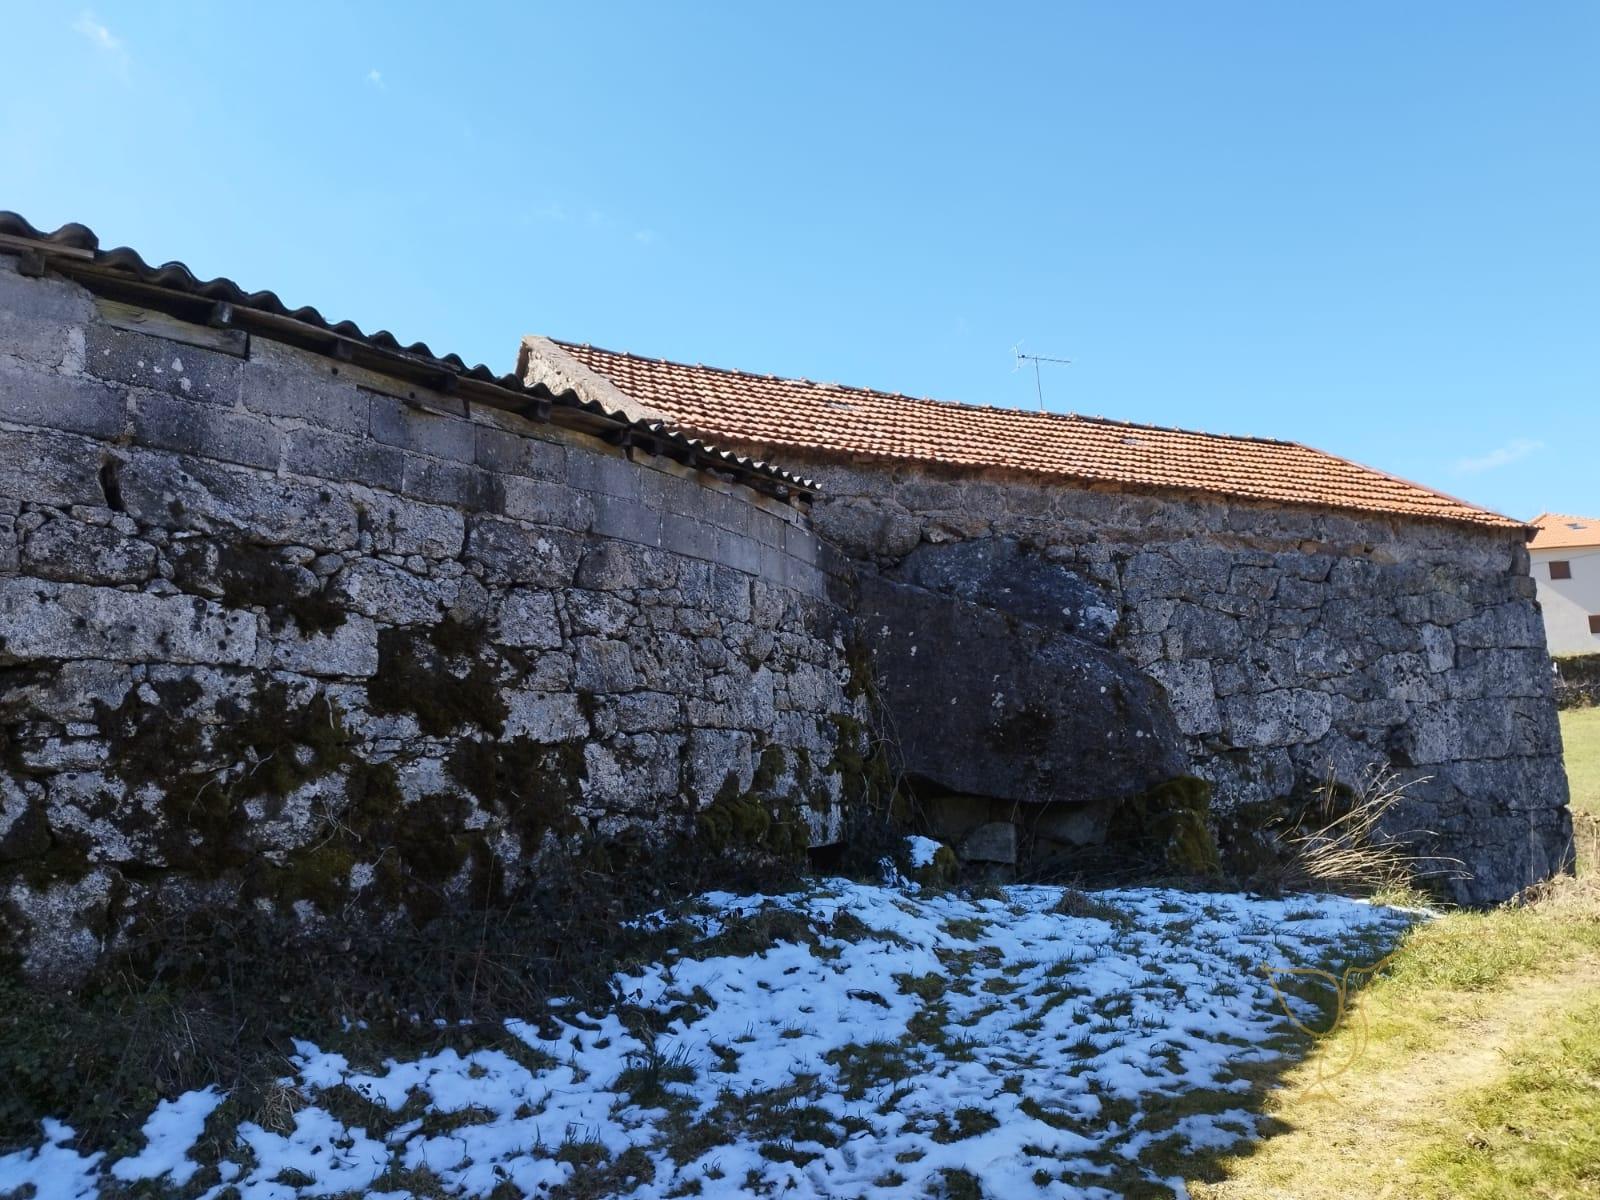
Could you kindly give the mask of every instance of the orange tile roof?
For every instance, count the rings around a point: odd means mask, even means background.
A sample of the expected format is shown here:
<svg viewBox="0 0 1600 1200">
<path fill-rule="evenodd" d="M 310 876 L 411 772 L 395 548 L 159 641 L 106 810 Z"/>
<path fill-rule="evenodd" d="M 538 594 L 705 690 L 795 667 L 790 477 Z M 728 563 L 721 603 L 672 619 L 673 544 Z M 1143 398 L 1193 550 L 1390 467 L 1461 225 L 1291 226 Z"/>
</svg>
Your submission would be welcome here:
<svg viewBox="0 0 1600 1200">
<path fill-rule="evenodd" d="M 1562 514 L 1546 513 L 1535 518 L 1531 523 L 1537 532 L 1530 543 L 1530 549 L 1572 548 L 1600 546 L 1600 519 Z"/>
<path fill-rule="evenodd" d="M 559 349 L 677 427 L 700 436 L 765 445 L 967 466 L 1008 468 L 1075 479 L 1161 489 L 1190 490 L 1262 500 L 1449 521 L 1507 529 L 1522 528 L 1522 523 L 1413 483 L 1292 442 L 1210 434 L 1087 417 L 971 405 L 652 359 L 569 342 L 554 342 Z"/>
</svg>

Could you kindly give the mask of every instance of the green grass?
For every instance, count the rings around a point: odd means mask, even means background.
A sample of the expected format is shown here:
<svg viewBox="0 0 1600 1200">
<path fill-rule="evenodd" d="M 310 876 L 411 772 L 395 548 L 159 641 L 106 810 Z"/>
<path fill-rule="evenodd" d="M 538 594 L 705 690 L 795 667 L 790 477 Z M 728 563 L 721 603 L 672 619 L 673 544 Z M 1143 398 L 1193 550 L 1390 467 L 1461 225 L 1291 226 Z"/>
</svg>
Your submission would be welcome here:
<svg viewBox="0 0 1600 1200">
<path fill-rule="evenodd" d="M 1225 1161 L 1215 1181 L 1190 1168 L 1194 1195 L 1204 1200 L 1336 1200 L 1361 1194 L 1423 1199 L 1525 1197 L 1554 1200 L 1600 1197 L 1600 709 L 1561 714 L 1572 795 L 1577 872 L 1532 888 L 1518 900 L 1488 911 L 1452 910 L 1414 927 L 1372 981 L 1358 980 L 1358 1014 L 1318 1044 L 1264 1107 L 1280 1133 Z"/>
<path fill-rule="evenodd" d="M 1600 707 L 1567 710 L 1560 713 L 1560 719 L 1571 798 L 1571 807 L 1575 811 L 1600 817 Z"/>
<path fill-rule="evenodd" d="M 1472 1090 L 1456 1099 L 1449 1121 L 1414 1155 L 1417 1194 L 1470 1200 L 1517 1196 L 1539 1197 L 1600 1195 L 1600 987 L 1575 996 L 1571 1008 L 1508 1050 L 1506 1073 L 1490 1085 Z"/>
</svg>

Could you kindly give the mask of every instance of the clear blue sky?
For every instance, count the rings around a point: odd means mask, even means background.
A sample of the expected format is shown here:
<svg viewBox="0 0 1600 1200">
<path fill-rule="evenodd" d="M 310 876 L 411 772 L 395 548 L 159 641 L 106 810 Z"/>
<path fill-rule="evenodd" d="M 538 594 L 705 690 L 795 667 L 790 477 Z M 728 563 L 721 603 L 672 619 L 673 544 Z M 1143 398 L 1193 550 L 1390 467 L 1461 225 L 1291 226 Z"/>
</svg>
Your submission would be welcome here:
<svg viewBox="0 0 1600 1200">
<path fill-rule="evenodd" d="M 1165 424 L 1299 439 L 1525 518 L 1544 508 L 1600 515 L 1600 4 L 1583 2 L 1229 3 L 644 5 L 37 4 L 7 0 L 0 91 L 0 202 L 42 225 L 81 220 L 115 243 L 215 274 L 509 371 L 520 334 L 536 331 L 656 355 L 999 405 L 1033 404 L 1033 377 L 1012 371 L 1011 347 L 1074 359 L 1044 378 L 1049 407 Z"/>
</svg>

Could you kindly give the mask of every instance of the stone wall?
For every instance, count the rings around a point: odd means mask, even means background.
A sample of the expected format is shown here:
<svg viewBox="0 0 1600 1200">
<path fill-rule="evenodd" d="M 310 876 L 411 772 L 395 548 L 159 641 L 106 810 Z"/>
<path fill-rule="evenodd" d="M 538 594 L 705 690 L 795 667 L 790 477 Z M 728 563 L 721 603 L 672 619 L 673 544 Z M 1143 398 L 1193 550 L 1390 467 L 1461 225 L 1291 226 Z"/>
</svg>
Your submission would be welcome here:
<svg viewBox="0 0 1600 1200">
<path fill-rule="evenodd" d="M 962 592 L 1003 611 L 1020 597 L 1038 611 L 1006 613 L 1112 649 L 1163 687 L 1194 771 L 1214 785 L 1214 803 L 1222 808 L 1283 797 L 1329 777 L 1354 784 L 1371 764 L 1390 763 L 1416 781 L 1401 821 L 1439 854 L 1460 859 L 1471 876 L 1453 885 L 1460 899 L 1493 902 L 1551 874 L 1571 860 L 1566 784 L 1544 636 L 1520 534 L 1184 495 L 1141 494 L 1049 482 L 1018 474 L 855 462 L 784 451 L 780 461 L 815 477 L 823 490 L 814 517 L 817 530 L 849 554 L 899 579 L 932 547 L 988 539 L 1008 551 L 992 557 L 1014 575 L 1018 558 L 1062 573 L 1056 586 L 959 580 Z M 1065 596 L 1050 619 L 1031 596 Z M 1103 685 L 1087 690 L 1082 703 L 1100 704 Z"/>
<path fill-rule="evenodd" d="M 120 309 L 57 277 L 25 278 L 0 255 L 0 933 L 34 972 L 68 971 L 92 958 L 138 919 L 179 905 L 257 903 L 320 918 L 427 916 L 449 904 L 488 902 L 559 847 L 581 839 L 697 832 L 714 843 L 754 838 L 783 851 L 836 838 L 863 715 L 851 685 L 833 563 L 797 508 L 644 454 L 635 461 L 588 435 L 470 405 L 275 342 L 188 331 Z"/>
<path fill-rule="evenodd" d="M 1557 706 L 1563 709 L 1600 706 L 1600 654 L 1556 656 L 1552 661 L 1555 682 L 1554 687 Z"/>
</svg>

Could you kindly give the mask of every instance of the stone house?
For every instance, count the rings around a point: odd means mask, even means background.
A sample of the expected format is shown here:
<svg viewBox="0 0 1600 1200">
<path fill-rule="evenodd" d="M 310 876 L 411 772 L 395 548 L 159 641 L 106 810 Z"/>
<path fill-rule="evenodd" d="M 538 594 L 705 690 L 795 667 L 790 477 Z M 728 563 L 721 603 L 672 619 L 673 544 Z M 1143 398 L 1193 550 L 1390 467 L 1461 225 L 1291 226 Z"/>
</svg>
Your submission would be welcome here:
<svg viewBox="0 0 1600 1200">
<path fill-rule="evenodd" d="M 1329 778 L 1355 786 L 1374 765 L 1390 765 L 1413 782 L 1403 813 L 1404 830 L 1461 866 L 1453 887 L 1463 900 L 1498 901 L 1571 861 L 1560 739 L 1524 524 L 1404 480 L 1295 443 L 1158 428 L 1108 420 L 965 405 L 675 363 L 532 336 L 524 341 L 518 373 L 808 474 L 819 483 L 813 526 L 862 568 L 861 625 L 871 633 L 909 777 L 987 835 L 999 813 L 1066 840 L 1095 834 L 1094 807 L 1188 770 L 1210 782 L 1217 812 L 1253 812 Z"/>
<path fill-rule="evenodd" d="M 1466 867 L 1461 898 L 1496 901 L 1570 862 L 1565 777 L 1524 526 L 1422 488 L 1295 445 L 956 405 L 689 367 L 530 338 L 509 376 L 171 264 L 153 265 L 73 224 L 48 233 L 0 212 L 0 953 L 36 975 L 66 977 L 167 918 L 222 908 L 265 912 L 311 928 L 392 922 L 501 901 L 564 850 L 599 838 L 656 848 L 680 836 L 786 853 L 838 843 L 863 798 L 881 793 L 886 754 L 972 860 L 1009 860 L 1023 848 L 1094 841 L 1134 802 L 1197 775 L 1210 783 L 1219 821 L 1385 761 L 1418 780 L 1405 820 Z"/>
</svg>

